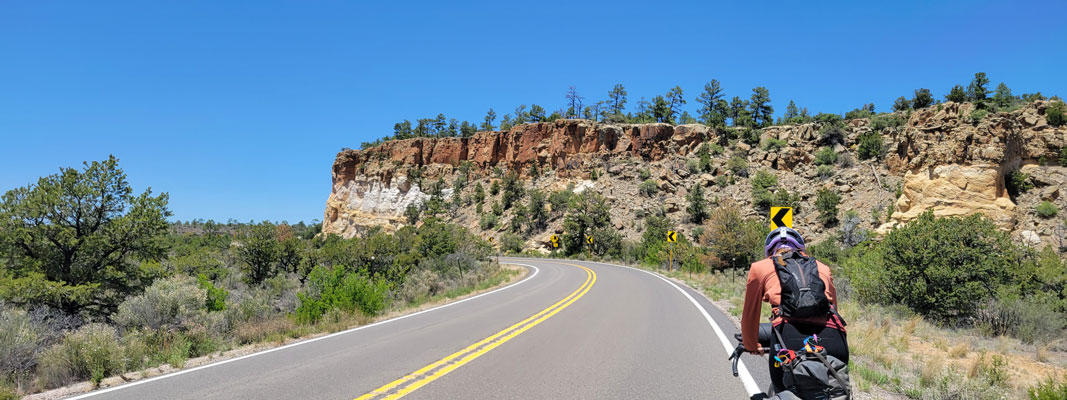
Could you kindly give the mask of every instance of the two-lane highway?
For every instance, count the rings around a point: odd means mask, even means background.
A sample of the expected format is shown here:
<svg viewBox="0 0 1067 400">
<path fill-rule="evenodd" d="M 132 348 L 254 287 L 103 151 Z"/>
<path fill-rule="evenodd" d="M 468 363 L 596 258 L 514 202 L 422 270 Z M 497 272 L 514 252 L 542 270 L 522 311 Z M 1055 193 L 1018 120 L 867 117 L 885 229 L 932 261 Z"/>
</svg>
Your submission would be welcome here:
<svg viewBox="0 0 1067 400">
<path fill-rule="evenodd" d="M 100 399 L 407 399 L 507 399 L 608 398 L 745 399 L 767 385 L 765 361 L 747 356 L 754 379 L 744 370 L 740 378 L 733 377 L 726 359 L 736 328 L 699 294 L 648 272 L 608 264 L 560 260 L 501 258 L 501 262 L 526 266 L 531 273 L 518 283 L 449 305 L 304 342 L 83 395 Z"/>
</svg>

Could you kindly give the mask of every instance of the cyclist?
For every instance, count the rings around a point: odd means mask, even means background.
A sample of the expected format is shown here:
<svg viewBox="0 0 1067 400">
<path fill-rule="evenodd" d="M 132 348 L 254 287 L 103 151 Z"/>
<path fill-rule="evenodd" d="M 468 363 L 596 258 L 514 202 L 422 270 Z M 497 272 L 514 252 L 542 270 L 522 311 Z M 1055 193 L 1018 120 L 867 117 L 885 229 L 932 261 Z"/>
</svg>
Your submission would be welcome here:
<svg viewBox="0 0 1067 400">
<path fill-rule="evenodd" d="M 777 334 L 772 335 L 771 349 L 781 343 L 781 348 L 796 350 L 803 348 L 805 339 L 817 334 L 818 344 L 826 349 L 826 353 L 837 358 L 847 365 L 849 354 L 844 324 L 837 312 L 837 297 L 830 269 L 823 263 L 816 261 L 805 253 L 805 242 L 799 233 L 787 227 L 774 229 L 766 238 L 764 251 L 767 258 L 751 264 L 748 276 L 741 322 L 742 342 L 747 352 L 760 355 L 758 335 L 762 302 L 769 302 L 772 307 L 771 321 Z M 775 366 L 775 357 L 769 357 L 770 375 L 776 393 L 786 389 L 783 384 L 783 369 Z M 824 292 L 813 296 L 794 289 L 799 286 L 825 288 Z M 808 268 L 811 277 L 815 276 L 815 266 L 820 283 L 804 279 L 804 267 Z M 787 304 L 783 307 L 783 282 L 791 289 L 786 293 Z M 779 276 L 779 270 L 786 276 L 784 281 Z M 802 293 L 801 302 L 796 299 Z"/>
</svg>

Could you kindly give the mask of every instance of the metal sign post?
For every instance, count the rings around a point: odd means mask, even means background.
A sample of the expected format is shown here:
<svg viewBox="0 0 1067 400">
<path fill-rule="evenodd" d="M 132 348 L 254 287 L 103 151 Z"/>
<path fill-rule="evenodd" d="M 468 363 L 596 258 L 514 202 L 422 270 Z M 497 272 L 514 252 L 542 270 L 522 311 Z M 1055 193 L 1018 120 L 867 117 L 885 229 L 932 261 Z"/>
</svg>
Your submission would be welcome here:
<svg viewBox="0 0 1067 400">
<path fill-rule="evenodd" d="M 667 241 L 669 244 L 669 257 L 668 272 L 671 272 L 673 269 L 673 250 L 674 244 L 677 240 L 677 233 L 674 231 L 668 231 L 666 237 L 667 235 Z"/>
</svg>

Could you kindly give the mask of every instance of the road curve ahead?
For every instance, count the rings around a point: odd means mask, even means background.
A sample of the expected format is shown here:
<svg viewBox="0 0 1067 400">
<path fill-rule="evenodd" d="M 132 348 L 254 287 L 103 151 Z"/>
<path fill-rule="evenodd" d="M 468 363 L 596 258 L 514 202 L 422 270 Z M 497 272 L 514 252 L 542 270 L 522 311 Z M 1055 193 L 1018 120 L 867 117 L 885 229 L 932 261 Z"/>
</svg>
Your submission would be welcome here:
<svg viewBox="0 0 1067 400">
<path fill-rule="evenodd" d="M 746 399 L 768 385 L 765 361 L 750 356 L 745 358 L 754 369 L 742 369 L 740 378 L 733 377 L 726 359 L 736 328 L 699 294 L 649 272 L 609 264 L 560 260 L 501 258 L 501 262 L 529 267 L 528 277 L 510 286 L 449 305 L 304 342 L 83 395 L 74 398 L 117 399 L 491 399 Z"/>
</svg>

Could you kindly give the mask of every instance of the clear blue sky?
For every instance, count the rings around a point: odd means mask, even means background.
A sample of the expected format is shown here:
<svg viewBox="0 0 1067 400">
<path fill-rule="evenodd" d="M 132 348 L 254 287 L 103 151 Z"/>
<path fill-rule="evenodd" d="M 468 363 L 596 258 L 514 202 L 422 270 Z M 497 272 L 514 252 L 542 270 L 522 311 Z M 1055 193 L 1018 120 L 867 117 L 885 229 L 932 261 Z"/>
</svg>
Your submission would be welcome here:
<svg viewBox="0 0 1067 400">
<path fill-rule="evenodd" d="M 924 2 L 842 2 L 815 6 L 796 2 L 677 3 L 664 1 L 587 3 L 526 1 L 520 4 L 392 1 L 372 4 L 355 1 L 170 1 L 23 1 L 0 2 L 0 192 L 25 185 L 62 167 L 117 155 L 136 190 L 169 191 L 175 219 L 320 220 L 330 188 L 330 167 L 337 151 L 391 133 L 393 122 L 439 114 L 478 122 L 490 106 L 502 115 L 520 104 L 540 103 L 550 110 L 562 107 L 567 87 L 573 85 L 589 100 L 602 99 L 614 83 L 624 83 L 633 103 L 681 84 L 693 110 L 694 98 L 707 80 L 718 78 L 729 96 L 748 97 L 755 86 L 768 87 L 778 116 L 791 99 L 815 112 L 843 112 L 872 101 L 883 112 L 897 97 L 927 86 L 940 99 L 954 83 L 966 85 L 977 70 L 987 72 L 994 85 L 1004 80 L 1016 93 L 1067 94 L 1065 5 L 1064 1 L 955 4 Z"/>
</svg>

